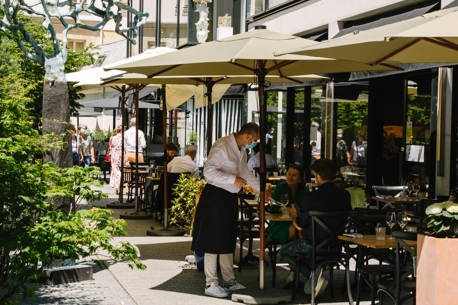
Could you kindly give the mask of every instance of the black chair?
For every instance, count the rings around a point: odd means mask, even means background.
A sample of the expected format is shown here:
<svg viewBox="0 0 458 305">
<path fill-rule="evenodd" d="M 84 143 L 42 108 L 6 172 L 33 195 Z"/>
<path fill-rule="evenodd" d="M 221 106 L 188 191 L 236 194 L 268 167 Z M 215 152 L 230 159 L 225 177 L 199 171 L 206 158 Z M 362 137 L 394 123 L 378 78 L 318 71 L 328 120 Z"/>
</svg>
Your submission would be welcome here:
<svg viewBox="0 0 458 305">
<path fill-rule="evenodd" d="M 136 178 L 136 172 L 137 164 L 134 162 L 129 162 L 130 167 L 125 171 L 126 173 L 124 182 L 127 183 L 128 192 L 127 193 L 128 197 L 127 201 L 131 201 L 135 200 L 135 188 L 138 188 L 138 200 L 142 202 L 145 200 L 143 198 L 146 181 L 146 174 L 139 174 L 138 180 Z M 146 171 L 149 166 L 149 163 L 144 163 L 138 162 L 138 171 Z M 138 205 L 137 208 L 141 208 Z M 136 183 L 138 182 L 138 186 Z"/>
<path fill-rule="evenodd" d="M 342 266 L 345 270 L 347 276 L 349 271 L 349 262 L 346 253 L 343 251 L 346 244 L 337 237 L 350 229 L 354 212 L 352 211 L 329 211 L 325 212 L 317 211 L 309 211 L 312 230 L 312 249 L 310 253 L 299 253 L 296 259 L 297 269 L 295 273 L 295 288 L 292 296 L 295 297 L 299 282 L 299 275 L 302 264 L 306 264 L 311 270 L 311 287 L 314 288 L 316 286 L 314 273 L 317 267 L 330 266 L 329 271 L 330 279 L 331 297 L 334 297 L 333 290 L 334 285 L 333 280 L 333 268 L 337 266 Z M 312 290 L 311 297 L 311 305 L 315 305 L 315 294 Z M 349 299 L 351 303 L 351 289 L 347 284 Z"/>
<path fill-rule="evenodd" d="M 374 191 L 375 196 L 382 195 L 388 195 L 395 196 L 408 187 L 404 186 L 393 186 L 377 185 L 373 185 L 372 187 Z M 382 202 L 383 206 L 382 205 L 381 209 L 384 209 L 388 207 L 394 208 L 394 206 L 390 204 L 387 204 Z M 380 203 L 381 202 L 377 201 L 377 208 L 380 209 Z"/>
<path fill-rule="evenodd" d="M 163 214 L 166 206 L 168 210 L 173 206 L 172 202 L 174 197 L 173 193 L 173 189 L 179 178 L 181 174 L 190 174 L 188 173 L 171 173 L 167 172 L 167 203 L 164 204 L 164 174 L 162 171 L 160 178 L 156 195 L 155 202 L 155 209 L 156 213 L 155 217 L 157 221 L 162 222 Z M 161 217 L 158 217 L 158 212 L 161 212 Z"/>
<path fill-rule="evenodd" d="M 414 263 L 411 257 L 413 250 L 406 242 L 407 240 L 416 241 L 417 239 L 417 233 L 398 231 L 394 231 L 392 234 L 396 241 L 396 252 L 395 275 L 393 280 L 383 280 L 377 283 L 378 289 L 377 294 L 379 295 L 380 305 L 383 305 L 384 297 L 386 294 L 393 301 L 395 305 L 401 305 L 408 299 L 413 298 L 413 304 L 417 303 L 415 299 L 416 293 L 416 275 L 414 271 L 415 270 Z M 401 292 L 405 293 L 405 295 L 401 297 Z"/>
<path fill-rule="evenodd" d="M 239 240 L 240 247 L 239 251 L 239 258 L 238 267 L 240 273 L 243 265 L 249 261 L 259 261 L 259 258 L 254 255 L 252 251 L 254 238 L 259 238 L 260 229 L 259 228 L 259 220 L 258 216 L 255 212 L 255 207 L 251 206 L 246 200 L 253 200 L 255 195 L 239 194 L 239 210 L 238 229 L 237 236 Z M 243 245 L 245 241 L 248 241 L 248 253 L 243 257 Z"/>
<path fill-rule="evenodd" d="M 356 305 L 359 305 L 361 293 L 363 283 L 365 283 L 370 287 L 371 293 L 371 305 L 375 304 L 376 292 L 376 283 L 377 279 L 393 276 L 395 272 L 394 259 L 394 254 L 392 250 L 388 249 L 371 249 L 365 248 L 364 254 L 361 250 L 358 252 L 356 273 L 357 279 L 357 286 Z M 373 209 L 355 209 L 356 214 L 353 218 L 354 228 L 355 232 L 365 235 L 375 235 L 375 226 L 379 223 L 386 224 L 386 212 L 399 212 L 403 209 L 387 209 L 383 210 Z M 372 258 L 380 262 L 377 264 L 367 264 Z"/>
</svg>

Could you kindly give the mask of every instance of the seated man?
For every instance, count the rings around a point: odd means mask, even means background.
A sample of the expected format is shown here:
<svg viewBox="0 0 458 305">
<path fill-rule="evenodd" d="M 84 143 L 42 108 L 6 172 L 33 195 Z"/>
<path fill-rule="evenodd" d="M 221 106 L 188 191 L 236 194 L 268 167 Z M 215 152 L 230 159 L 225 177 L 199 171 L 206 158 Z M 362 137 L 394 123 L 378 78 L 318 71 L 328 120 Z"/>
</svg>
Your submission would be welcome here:
<svg viewBox="0 0 458 305">
<path fill-rule="evenodd" d="M 185 156 L 179 157 L 174 157 L 167 165 L 167 172 L 174 173 L 192 173 L 198 179 L 200 178 L 199 169 L 198 165 L 193 161 L 196 157 L 196 149 L 193 147 L 188 147 L 185 153 Z"/>
<path fill-rule="evenodd" d="M 249 159 L 247 164 L 250 171 L 253 171 L 254 168 L 259 168 L 260 166 L 260 156 L 259 147 L 257 144 L 253 149 L 253 150 L 256 154 Z M 277 163 L 274 157 L 266 152 L 265 156 L 266 168 L 272 168 L 277 167 Z"/>
<path fill-rule="evenodd" d="M 345 190 L 337 187 L 333 181 L 335 179 L 336 169 L 332 160 L 326 159 L 318 159 L 309 167 L 315 176 L 318 187 L 318 189 L 310 193 L 304 194 L 303 198 L 298 211 L 292 206 L 290 212 L 295 227 L 299 231 L 301 238 L 293 241 L 283 246 L 280 250 L 280 255 L 283 261 L 289 264 L 290 268 L 290 273 L 287 279 L 287 284 L 293 281 L 296 268 L 296 253 L 309 253 L 312 249 L 312 234 L 310 217 L 308 213 L 312 210 L 319 211 L 347 211 L 352 210 L 350 194 Z M 316 287 L 315 297 L 319 295 L 326 288 L 327 282 L 324 278 L 321 278 L 322 270 L 320 267 L 315 273 L 315 279 Z M 311 271 L 305 266 L 300 270 L 307 280 L 304 287 L 304 293 L 311 294 L 313 290 L 310 278 Z M 325 223 L 331 230 L 336 230 L 343 224 L 337 223 Z M 318 237 L 317 243 L 323 242 Z"/>
<path fill-rule="evenodd" d="M 164 155 L 156 159 L 155 164 L 158 166 L 164 166 L 164 161 L 166 161 L 168 163 L 173 160 L 178 150 L 177 146 L 173 143 L 169 142 L 170 143 L 167 143 L 166 155 Z"/>
</svg>

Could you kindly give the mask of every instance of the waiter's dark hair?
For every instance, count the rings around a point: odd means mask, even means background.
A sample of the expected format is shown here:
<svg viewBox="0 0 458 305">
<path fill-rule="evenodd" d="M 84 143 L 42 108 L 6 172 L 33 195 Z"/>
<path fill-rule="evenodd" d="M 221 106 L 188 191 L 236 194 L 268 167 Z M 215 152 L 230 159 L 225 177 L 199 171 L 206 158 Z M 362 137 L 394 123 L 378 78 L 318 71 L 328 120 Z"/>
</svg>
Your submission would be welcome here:
<svg viewBox="0 0 458 305">
<path fill-rule="evenodd" d="M 336 175 L 336 169 L 335 165 L 333 161 L 329 159 L 318 159 L 311 164 L 310 169 L 315 173 L 320 175 L 323 180 L 328 181 L 332 181 L 335 179 Z"/>
<path fill-rule="evenodd" d="M 259 131 L 259 127 L 256 123 L 252 122 L 248 123 L 246 123 L 246 124 L 242 126 L 238 133 L 239 134 L 252 134 L 253 136 L 254 137 L 259 136 L 260 132 Z"/>
</svg>

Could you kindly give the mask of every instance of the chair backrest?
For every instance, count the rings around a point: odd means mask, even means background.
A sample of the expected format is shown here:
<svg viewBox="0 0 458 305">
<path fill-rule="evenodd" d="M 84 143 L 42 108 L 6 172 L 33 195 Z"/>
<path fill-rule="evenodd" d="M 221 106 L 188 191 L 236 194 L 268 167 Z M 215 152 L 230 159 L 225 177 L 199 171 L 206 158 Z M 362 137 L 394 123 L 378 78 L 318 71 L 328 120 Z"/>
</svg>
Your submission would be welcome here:
<svg viewBox="0 0 458 305">
<path fill-rule="evenodd" d="M 403 268 L 401 272 L 401 250 L 404 249 L 407 255 L 412 255 L 413 248 L 408 245 L 404 240 L 417 240 L 417 233 L 400 231 L 393 231 L 391 235 L 395 238 L 396 244 L 396 260 L 395 283 L 395 304 L 400 304 L 401 296 L 400 297 L 401 291 L 401 282 L 406 279 L 409 275 L 413 274 L 415 277 L 415 272 L 414 270 L 415 266 L 411 269 Z"/>
<path fill-rule="evenodd" d="M 379 222 L 384 226 L 386 223 L 386 214 L 389 212 L 393 212 L 397 213 L 402 211 L 402 208 L 396 209 L 382 209 L 384 210 L 376 209 L 359 208 L 354 210 L 355 214 L 353 218 L 354 230 L 358 233 L 365 235 L 375 235 L 375 228 Z"/>
<path fill-rule="evenodd" d="M 373 185 L 372 187 L 376 196 L 379 195 L 393 195 L 393 196 L 404 190 L 405 186 L 393 186 L 377 185 Z"/>
<path fill-rule="evenodd" d="M 273 175 L 274 172 L 278 172 L 278 167 L 266 167 L 266 175 L 269 176 Z M 254 171 L 256 177 L 259 176 L 260 170 L 260 168 L 258 167 L 253 167 L 253 171 Z"/>
<path fill-rule="evenodd" d="M 344 233 L 346 229 L 348 229 L 352 220 L 352 216 L 356 213 L 352 211 L 328 211 L 324 212 L 311 210 L 309 214 L 311 218 L 312 226 L 312 260 L 315 260 L 317 253 L 318 255 L 325 254 L 337 254 L 342 252 L 342 248 L 343 242 L 338 239 L 338 236 Z"/>
<path fill-rule="evenodd" d="M 172 206 L 173 194 L 173 188 L 175 188 L 177 182 L 181 174 L 191 174 L 189 173 L 171 173 L 167 172 L 167 208 L 171 208 Z M 162 173 L 160 177 L 155 203 L 156 203 L 156 208 L 163 209 L 164 207 L 164 173 Z"/>
</svg>

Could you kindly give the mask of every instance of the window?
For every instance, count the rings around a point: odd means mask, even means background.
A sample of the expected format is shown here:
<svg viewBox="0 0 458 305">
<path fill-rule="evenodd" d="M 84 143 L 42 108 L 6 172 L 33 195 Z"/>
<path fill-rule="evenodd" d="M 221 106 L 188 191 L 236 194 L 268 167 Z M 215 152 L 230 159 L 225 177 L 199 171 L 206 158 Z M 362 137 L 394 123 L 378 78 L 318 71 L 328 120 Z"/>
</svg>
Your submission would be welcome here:
<svg viewBox="0 0 458 305">
<path fill-rule="evenodd" d="M 85 45 L 85 41 L 79 41 L 71 40 L 67 42 L 67 48 L 70 49 L 76 50 L 80 50 L 84 49 Z"/>
</svg>

